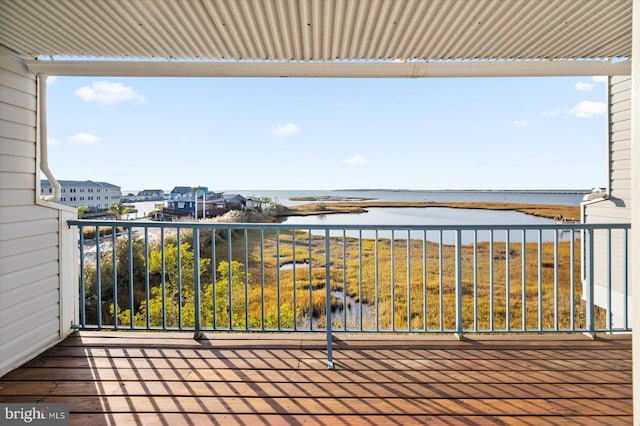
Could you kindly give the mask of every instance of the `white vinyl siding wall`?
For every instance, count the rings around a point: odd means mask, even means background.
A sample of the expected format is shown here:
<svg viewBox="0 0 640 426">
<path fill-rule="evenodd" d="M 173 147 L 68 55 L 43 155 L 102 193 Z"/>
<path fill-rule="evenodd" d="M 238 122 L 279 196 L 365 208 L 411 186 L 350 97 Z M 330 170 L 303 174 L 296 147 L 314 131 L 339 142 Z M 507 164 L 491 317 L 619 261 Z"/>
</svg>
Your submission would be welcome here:
<svg viewBox="0 0 640 426">
<path fill-rule="evenodd" d="M 36 77 L 28 72 L 19 58 L 12 52 L 0 46 L 0 289 L 0 376 L 36 355 L 59 340 L 65 334 L 74 314 L 67 309 L 73 308 L 73 303 L 65 303 L 65 309 L 61 311 L 60 294 L 74 290 L 72 280 L 61 286 L 61 277 L 72 278 L 74 266 L 71 261 L 64 264 L 60 261 L 62 250 L 68 250 L 69 254 L 62 257 L 73 258 L 73 237 L 62 222 L 74 216 L 70 211 L 37 204 L 36 199 L 37 184 L 39 177 L 37 170 L 37 88 Z M 62 319 L 69 324 L 61 328 Z"/>
<path fill-rule="evenodd" d="M 631 81 L 629 76 L 614 76 L 609 78 L 608 100 L 609 104 L 608 177 L 609 200 L 584 205 L 584 219 L 586 223 L 629 223 L 631 219 L 631 152 L 630 133 L 631 111 Z M 613 301 L 612 305 L 614 325 L 622 325 L 616 322 L 622 314 L 622 303 L 624 298 L 623 277 L 624 271 L 623 236 L 622 232 L 617 231 L 612 233 L 611 248 L 611 282 L 614 293 L 612 297 Z M 595 235 L 594 257 L 595 303 L 603 308 L 607 306 L 606 290 L 608 283 L 608 252 L 607 233 L 599 230 Z M 627 255 L 628 277 L 631 277 L 631 258 Z M 628 291 L 629 301 L 631 296 L 631 288 Z"/>
</svg>

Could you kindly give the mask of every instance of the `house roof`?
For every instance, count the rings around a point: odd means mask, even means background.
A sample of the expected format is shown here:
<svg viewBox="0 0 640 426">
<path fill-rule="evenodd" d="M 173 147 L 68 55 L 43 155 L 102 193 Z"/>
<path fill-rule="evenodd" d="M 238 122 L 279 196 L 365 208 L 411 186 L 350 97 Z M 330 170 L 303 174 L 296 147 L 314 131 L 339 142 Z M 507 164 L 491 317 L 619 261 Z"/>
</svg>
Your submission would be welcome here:
<svg viewBox="0 0 640 426">
<path fill-rule="evenodd" d="M 120 187 L 106 182 L 97 182 L 89 180 L 85 181 L 71 180 L 56 180 L 62 187 L 98 187 L 102 188 L 104 187 L 108 187 L 120 190 Z M 40 183 L 42 187 L 50 187 L 51 185 L 49 181 L 45 179 L 41 179 Z"/>
<path fill-rule="evenodd" d="M 171 192 L 173 194 L 179 193 L 180 194 L 184 194 L 188 193 L 192 191 L 191 187 L 185 186 L 177 186 L 173 188 Z"/>
<path fill-rule="evenodd" d="M 240 63 L 246 75 L 265 73 L 269 65 L 273 74 L 296 69 L 278 67 L 282 63 L 313 66 L 304 72 L 315 75 L 348 74 L 352 70 L 377 68 L 391 74 L 398 70 L 415 77 L 428 72 L 423 65 L 462 61 L 473 63 L 479 61 L 566 63 L 576 66 L 611 64 L 610 59 L 631 57 L 632 0 L 549 0 L 541 1 L 505 0 L 323 0 L 282 1 L 278 0 L 127 0 L 76 1 L 66 0 L 3 0 L 0 4 L 0 41 L 13 51 L 33 57 L 52 56 L 90 58 L 160 60 L 177 75 L 182 62 L 213 61 L 218 68 Z M 142 74 L 145 62 L 126 64 L 130 71 L 139 66 Z M 212 72 L 212 62 L 201 64 Z M 106 76 L 110 68 L 103 67 Z"/>
</svg>

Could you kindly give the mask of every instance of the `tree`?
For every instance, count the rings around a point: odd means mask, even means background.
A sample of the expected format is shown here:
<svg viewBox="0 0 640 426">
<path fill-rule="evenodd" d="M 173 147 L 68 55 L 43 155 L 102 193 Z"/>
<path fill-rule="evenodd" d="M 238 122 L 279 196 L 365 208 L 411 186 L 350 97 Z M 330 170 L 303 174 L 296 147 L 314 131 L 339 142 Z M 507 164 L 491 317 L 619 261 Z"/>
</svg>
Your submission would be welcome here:
<svg viewBox="0 0 640 426">
<path fill-rule="evenodd" d="M 86 213 L 90 210 L 89 209 L 87 206 L 81 205 L 77 210 L 77 214 L 79 219 L 81 219 L 85 213 Z"/>
<path fill-rule="evenodd" d="M 108 211 L 113 214 L 115 215 L 116 220 L 120 220 L 122 216 L 127 214 L 133 212 L 134 209 L 130 206 L 123 204 L 120 200 L 119 202 L 112 204 Z"/>
</svg>

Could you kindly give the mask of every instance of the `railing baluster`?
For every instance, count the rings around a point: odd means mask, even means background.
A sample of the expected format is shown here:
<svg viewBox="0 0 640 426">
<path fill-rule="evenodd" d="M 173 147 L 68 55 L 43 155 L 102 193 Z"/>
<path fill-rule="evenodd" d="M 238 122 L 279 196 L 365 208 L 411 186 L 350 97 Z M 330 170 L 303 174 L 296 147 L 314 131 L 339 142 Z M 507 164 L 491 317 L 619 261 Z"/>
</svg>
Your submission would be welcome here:
<svg viewBox="0 0 640 426">
<path fill-rule="evenodd" d="M 491 228 L 489 236 L 489 275 L 489 292 L 490 296 L 489 303 L 489 309 L 490 331 L 494 331 L 494 230 Z"/>
<path fill-rule="evenodd" d="M 313 305 L 313 267 L 312 262 L 312 234 L 311 229 L 308 229 L 308 254 L 309 276 L 309 323 L 310 331 L 313 331 L 313 318 L 314 314 Z"/>
<path fill-rule="evenodd" d="M 591 227 L 585 230 L 586 238 L 586 249 L 587 251 L 586 258 L 587 263 L 586 272 L 586 330 L 593 335 L 595 330 L 594 312 L 594 231 Z"/>
<path fill-rule="evenodd" d="M 116 235 L 117 229 L 116 225 L 112 225 L 112 262 L 113 288 L 113 307 L 114 305 L 113 313 L 114 329 L 117 330 L 118 328 L 118 290 L 117 267 L 117 242 Z"/>
<path fill-rule="evenodd" d="M 216 249 L 217 251 L 216 241 L 217 231 L 215 227 L 211 227 L 211 241 L 212 249 L 211 247 L 212 281 L 212 317 L 213 315 L 212 326 L 215 331 L 217 328 L 217 263 Z"/>
<path fill-rule="evenodd" d="M 146 325 L 147 329 L 150 329 L 150 292 L 149 269 L 149 240 L 148 227 L 145 226 L 144 231 L 144 244 L 145 266 L 145 291 L 146 309 L 145 307 L 146 315 Z"/>
<path fill-rule="evenodd" d="M 134 319 L 135 313 L 134 308 L 134 275 L 133 271 L 134 267 L 133 256 L 133 235 L 132 228 L 130 225 L 128 228 L 128 237 L 129 273 L 129 285 L 130 307 L 130 329 L 135 329 L 135 323 Z"/>
<path fill-rule="evenodd" d="M 79 228 L 80 248 L 80 254 L 79 252 L 80 260 L 80 299 L 81 329 L 87 329 L 86 312 L 86 292 L 85 257 L 85 253 L 84 249 L 85 245 L 84 236 L 84 226 L 80 224 L 78 227 Z"/>
<path fill-rule="evenodd" d="M 201 337 L 201 303 L 200 292 L 201 288 L 200 283 L 200 228 L 196 228 L 192 230 L 193 234 L 194 270 L 194 339 L 199 340 Z"/>
<path fill-rule="evenodd" d="M 328 369 L 333 369 L 334 367 L 332 349 L 332 324 L 331 301 L 331 284 L 330 265 L 331 261 L 330 256 L 330 231 L 328 228 L 325 232 L 325 286 L 326 308 L 326 327 L 327 349 L 327 361 Z"/>
<path fill-rule="evenodd" d="M 265 279 L 264 256 L 264 228 L 260 228 L 260 247 L 261 269 L 261 308 L 262 326 L 262 330 L 265 331 Z"/>
<path fill-rule="evenodd" d="M 411 304 L 412 300 L 411 293 L 411 232 L 410 228 L 407 232 L 407 327 L 408 331 L 412 331 L 411 320 Z"/>
<path fill-rule="evenodd" d="M 359 231 L 359 276 L 358 280 L 359 296 L 359 321 L 360 325 L 359 327 L 359 331 L 363 331 L 363 276 L 362 265 L 363 267 L 362 260 L 362 228 Z"/>
<path fill-rule="evenodd" d="M 245 330 L 248 331 L 249 329 L 249 281 L 248 283 L 249 275 L 249 271 L 248 248 L 248 231 L 245 227 L 244 232 L 244 255 L 245 253 L 244 259 L 245 283 Z"/>
<path fill-rule="evenodd" d="M 505 273 L 506 277 L 505 288 L 505 320 L 506 330 L 510 332 L 510 289 L 511 285 L 510 268 L 510 231 L 507 229 L 505 232 Z"/>
<path fill-rule="evenodd" d="M 428 290 L 427 275 L 427 268 L 428 264 L 427 259 L 427 230 L 426 227 L 423 231 L 423 254 L 422 252 L 423 260 L 423 321 L 423 329 L 426 333 L 428 329 L 427 312 L 427 294 Z"/>
<path fill-rule="evenodd" d="M 100 226 L 96 226 L 96 271 L 97 277 L 96 282 L 97 290 L 97 316 L 98 328 L 102 328 L 102 303 L 101 268 L 101 257 Z"/>
<path fill-rule="evenodd" d="M 177 227 L 176 231 L 177 243 L 177 262 L 178 286 L 178 301 L 177 299 L 178 307 L 178 329 L 182 331 L 183 324 L 182 317 L 183 319 L 182 312 L 183 297 L 182 294 L 182 270 L 181 247 L 181 228 Z"/>
<path fill-rule="evenodd" d="M 456 229 L 455 252 L 455 277 L 456 287 L 455 291 L 456 303 L 456 332 L 458 339 L 462 339 L 463 328 L 462 295 L 463 297 L 462 280 L 462 250 L 461 229 Z"/>
<path fill-rule="evenodd" d="M 624 296 L 623 305 L 624 331 L 629 331 L 628 314 L 628 309 L 629 297 L 628 293 L 629 289 L 628 276 L 628 258 L 629 254 L 628 249 L 628 230 L 626 227 L 623 231 L 623 257 L 622 255 L 623 263 L 623 285 L 624 283 L 623 298 Z"/>
<path fill-rule="evenodd" d="M 557 331 L 559 330 L 559 274 L 558 237 L 558 230 L 555 230 L 554 235 L 554 330 Z"/>
<path fill-rule="evenodd" d="M 375 281 L 375 330 L 379 332 L 379 246 L 378 229 L 376 229 L 375 232 Z"/>
<path fill-rule="evenodd" d="M 538 330 L 539 332 L 543 331 L 543 308 L 542 273 L 542 230 L 538 230 L 538 239 L 537 243 L 538 257 L 537 261 L 538 271 L 538 320 Z"/>
<path fill-rule="evenodd" d="M 280 228 L 276 228 L 276 272 L 277 298 L 277 327 L 280 331 L 282 327 L 281 320 L 281 292 L 280 261 L 281 257 L 280 250 Z"/>
<path fill-rule="evenodd" d="M 611 229 L 607 229 L 607 285 L 606 308 L 606 327 L 607 331 L 611 331 L 612 327 L 612 314 L 613 316 L 612 308 L 612 258 Z"/>
<path fill-rule="evenodd" d="M 570 235 L 571 239 L 570 246 L 570 304 L 570 330 L 575 332 L 575 253 L 574 255 L 575 247 L 575 230 L 571 228 Z"/>
<path fill-rule="evenodd" d="M 228 302 L 229 330 L 233 330 L 233 271 L 232 264 L 233 262 L 232 231 L 230 227 L 227 231 L 227 246 L 228 268 Z"/>
<path fill-rule="evenodd" d="M 439 229 L 439 237 L 438 241 L 439 249 L 438 253 L 439 257 L 439 318 L 439 331 L 443 332 L 444 328 L 443 305 L 443 231 Z"/>
<path fill-rule="evenodd" d="M 160 232 L 161 259 L 161 282 L 162 290 L 161 288 L 162 296 L 162 327 L 165 331 L 167 328 L 167 315 L 166 292 L 166 274 L 165 267 L 166 269 L 165 248 L 165 240 L 164 227 L 160 227 Z"/>
<path fill-rule="evenodd" d="M 525 331 L 527 330 L 527 299 L 526 295 L 527 285 L 527 273 L 526 269 L 527 257 L 527 253 L 526 230 L 522 229 L 522 253 L 521 257 L 522 275 L 522 287 L 521 291 L 522 305 L 522 330 Z"/>
<path fill-rule="evenodd" d="M 347 299 L 346 301 L 348 288 L 347 281 L 347 253 L 346 248 L 347 244 L 346 235 L 346 229 L 343 229 L 342 242 L 343 240 L 343 302 L 343 330 L 346 331 L 347 329 Z"/>
<path fill-rule="evenodd" d="M 395 233 L 393 229 L 391 231 L 391 283 L 390 282 L 391 288 L 391 327 L 392 331 L 396 331 L 395 322 L 395 253 L 394 249 L 395 245 Z"/>
<path fill-rule="evenodd" d="M 474 299 L 473 314 L 473 329 L 476 333 L 478 330 L 478 242 L 477 238 L 478 232 L 475 228 L 473 231 L 473 295 Z"/>
</svg>

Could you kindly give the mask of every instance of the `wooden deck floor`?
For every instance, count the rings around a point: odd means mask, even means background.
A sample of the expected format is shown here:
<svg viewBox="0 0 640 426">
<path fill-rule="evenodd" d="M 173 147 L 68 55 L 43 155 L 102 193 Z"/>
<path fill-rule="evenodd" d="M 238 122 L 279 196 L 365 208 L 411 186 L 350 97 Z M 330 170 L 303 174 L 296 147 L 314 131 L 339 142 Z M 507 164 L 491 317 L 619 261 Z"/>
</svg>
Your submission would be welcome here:
<svg viewBox="0 0 640 426">
<path fill-rule="evenodd" d="M 194 342 L 188 334 L 112 333 L 81 332 L 73 335 L 35 359 L 0 379 L 0 402 L 63 402 L 71 406 L 71 424 L 163 424 L 167 425 L 240 424 L 394 424 L 632 424 L 631 338 L 626 336 L 592 341 L 582 336 L 546 338 L 531 336 L 458 341 L 448 338 L 349 336 L 337 335 L 334 345 L 335 370 L 326 370 L 326 348 L 321 336 L 301 335 L 213 335 L 204 340 Z"/>
</svg>

